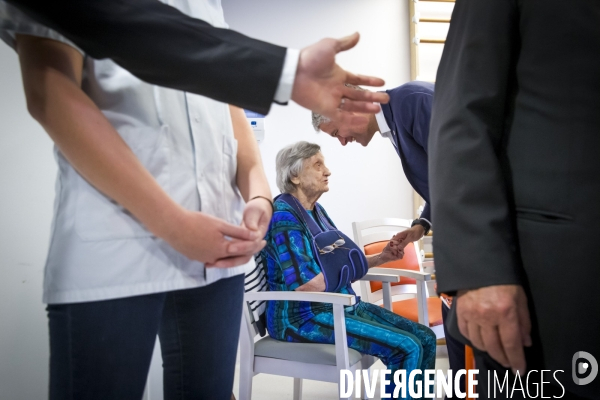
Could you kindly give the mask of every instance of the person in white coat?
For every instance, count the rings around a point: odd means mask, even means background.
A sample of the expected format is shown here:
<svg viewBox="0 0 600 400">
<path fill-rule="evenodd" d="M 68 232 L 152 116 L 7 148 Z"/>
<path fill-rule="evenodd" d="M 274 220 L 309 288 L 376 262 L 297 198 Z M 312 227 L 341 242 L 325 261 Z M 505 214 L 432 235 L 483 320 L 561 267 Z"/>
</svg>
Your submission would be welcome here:
<svg viewBox="0 0 600 400">
<path fill-rule="evenodd" d="M 264 245 L 263 237 L 272 213 L 271 196 L 254 137 L 242 110 L 201 96 L 147 84 L 109 60 L 92 60 L 65 38 L 30 19 L 5 3 L 0 2 L 0 37 L 18 52 L 28 109 L 55 142 L 55 153 L 59 168 L 51 242 L 45 270 L 44 301 L 48 306 L 50 341 L 50 399 L 141 399 L 157 334 L 160 338 L 164 367 L 165 399 L 188 398 L 229 399 L 231 394 L 242 306 L 244 275 L 253 265 L 252 255 Z M 173 2 L 181 11 L 217 26 L 226 26 L 219 1 L 190 2 L 183 0 Z"/>
</svg>

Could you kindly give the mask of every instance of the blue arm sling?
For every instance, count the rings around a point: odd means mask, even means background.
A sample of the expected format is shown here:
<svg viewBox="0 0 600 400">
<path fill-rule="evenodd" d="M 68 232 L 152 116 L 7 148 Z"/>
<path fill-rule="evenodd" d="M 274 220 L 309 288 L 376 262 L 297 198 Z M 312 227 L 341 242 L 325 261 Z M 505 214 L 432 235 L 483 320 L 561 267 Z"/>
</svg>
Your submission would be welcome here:
<svg viewBox="0 0 600 400">
<path fill-rule="evenodd" d="M 295 197 L 289 194 L 282 194 L 274 198 L 286 202 L 296 213 L 299 219 L 307 227 L 311 237 L 313 254 L 325 278 L 326 292 L 337 292 L 350 283 L 363 277 L 368 272 L 368 265 L 365 255 L 354 242 L 343 233 L 335 228 L 324 215 L 321 206 L 317 203 L 314 211 L 314 215 L 325 229 L 321 228 L 309 214 Z"/>
</svg>

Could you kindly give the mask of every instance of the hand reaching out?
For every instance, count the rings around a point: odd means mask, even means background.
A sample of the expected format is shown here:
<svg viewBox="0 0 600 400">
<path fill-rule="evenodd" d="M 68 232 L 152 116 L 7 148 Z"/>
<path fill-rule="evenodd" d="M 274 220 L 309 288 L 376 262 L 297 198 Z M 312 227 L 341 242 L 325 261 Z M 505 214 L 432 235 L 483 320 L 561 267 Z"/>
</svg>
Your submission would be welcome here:
<svg viewBox="0 0 600 400">
<path fill-rule="evenodd" d="M 324 39 L 301 50 L 296 75 L 292 92 L 292 100 L 304 107 L 327 117 L 336 122 L 351 122 L 347 119 L 364 119 L 364 116 L 354 115 L 346 111 L 376 114 L 380 109 L 379 105 L 372 103 L 386 103 L 390 100 L 386 93 L 379 92 L 360 91 L 344 86 L 346 82 L 354 85 L 383 86 L 384 81 L 378 78 L 353 74 L 342 69 L 334 60 L 337 53 L 351 49 L 358 43 L 359 37 L 358 32 L 354 34 L 340 39 Z"/>
</svg>

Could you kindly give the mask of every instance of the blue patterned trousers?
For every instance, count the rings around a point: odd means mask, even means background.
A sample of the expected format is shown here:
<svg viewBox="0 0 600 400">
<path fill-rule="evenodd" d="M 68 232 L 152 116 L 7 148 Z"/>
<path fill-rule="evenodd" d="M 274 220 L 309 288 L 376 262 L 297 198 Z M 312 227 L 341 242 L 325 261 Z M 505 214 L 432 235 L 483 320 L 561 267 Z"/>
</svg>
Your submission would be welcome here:
<svg viewBox="0 0 600 400">
<path fill-rule="evenodd" d="M 345 314 L 348 346 L 363 354 L 368 354 L 379 358 L 393 373 L 398 370 L 406 370 L 407 376 L 413 369 L 433 369 L 435 365 L 436 343 L 436 336 L 428 327 L 411 321 L 379 306 L 360 301 L 353 307 L 347 307 Z M 334 343 L 334 335 L 333 312 L 320 312 L 312 318 L 296 326 L 288 327 L 285 336 L 286 340 L 291 342 Z"/>
</svg>

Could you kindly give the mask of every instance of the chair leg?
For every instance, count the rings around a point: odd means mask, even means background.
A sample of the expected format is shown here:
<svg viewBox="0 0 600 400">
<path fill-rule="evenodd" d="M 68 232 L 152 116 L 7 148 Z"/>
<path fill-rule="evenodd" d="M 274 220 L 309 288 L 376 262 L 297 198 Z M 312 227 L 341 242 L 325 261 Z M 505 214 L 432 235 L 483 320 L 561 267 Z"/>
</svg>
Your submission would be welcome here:
<svg viewBox="0 0 600 400">
<path fill-rule="evenodd" d="M 301 400 L 302 396 L 302 390 L 303 380 L 300 378 L 294 378 L 293 391 L 293 400 Z"/>
<path fill-rule="evenodd" d="M 364 371 L 363 374 L 361 377 L 361 399 L 363 400 L 367 400 L 368 398 L 366 390 L 365 382 L 367 378 L 369 380 L 371 379 L 370 374 L 370 369 L 367 368 L 366 371 L 366 378 L 364 375 Z"/>
<path fill-rule="evenodd" d="M 253 376 L 252 365 L 245 365 L 245 362 L 241 362 L 240 369 L 239 397 L 239 400 L 251 400 L 252 394 L 252 386 Z"/>
</svg>

